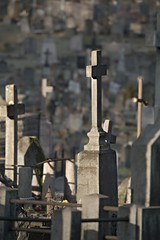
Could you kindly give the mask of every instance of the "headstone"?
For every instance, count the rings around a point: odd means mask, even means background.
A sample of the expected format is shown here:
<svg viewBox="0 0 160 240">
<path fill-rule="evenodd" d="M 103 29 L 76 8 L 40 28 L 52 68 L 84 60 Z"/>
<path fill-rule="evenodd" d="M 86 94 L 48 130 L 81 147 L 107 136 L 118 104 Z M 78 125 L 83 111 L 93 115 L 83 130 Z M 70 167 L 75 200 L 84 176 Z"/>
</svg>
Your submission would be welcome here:
<svg viewBox="0 0 160 240">
<path fill-rule="evenodd" d="M 142 109 L 142 130 L 146 128 L 145 127 L 149 124 L 154 124 L 154 119 L 155 121 L 154 116 L 154 108 L 151 106 L 143 106 Z"/>
<path fill-rule="evenodd" d="M 37 191 L 39 192 L 41 187 L 42 181 L 42 165 L 36 165 L 39 163 L 43 162 L 45 159 L 45 157 L 42 149 L 37 138 L 33 136 L 25 136 L 21 138 L 18 143 L 18 166 L 32 167 L 33 169 L 33 173 L 32 184 L 33 190 Z"/>
<path fill-rule="evenodd" d="M 27 37 L 23 42 L 24 53 L 25 55 L 28 54 L 26 55 L 31 54 L 36 54 L 37 52 L 37 43 L 35 38 L 31 37 Z"/>
<path fill-rule="evenodd" d="M 83 119 L 82 118 L 82 114 L 78 112 L 74 112 L 76 113 L 70 113 L 68 117 L 65 122 L 65 124 L 70 131 L 72 133 L 73 133 L 80 130 L 82 126 Z"/>
<path fill-rule="evenodd" d="M 52 160 L 52 162 L 47 162 L 43 164 L 43 172 L 42 193 L 42 199 L 44 200 L 49 188 L 50 188 L 51 194 L 53 198 L 55 191 L 55 164 Z"/>
<path fill-rule="evenodd" d="M 19 178 L 18 193 L 18 197 L 21 198 L 30 199 L 32 196 L 32 175 L 33 173 L 32 168 L 28 167 L 23 167 L 19 169 Z"/>
<path fill-rule="evenodd" d="M 72 36 L 70 40 L 70 49 L 73 51 L 79 52 L 83 50 L 82 35 L 81 34 L 77 34 L 73 36 Z"/>
<path fill-rule="evenodd" d="M 87 77 L 91 77 L 91 91 L 92 97 L 91 108 L 92 106 L 91 129 L 88 134 L 89 140 L 88 144 L 84 146 L 84 151 L 80 152 L 77 156 L 77 165 L 78 169 L 77 176 L 78 176 L 77 183 L 77 201 L 80 202 L 84 196 L 93 194 L 102 195 L 106 195 L 106 204 L 112 206 L 118 206 L 117 177 L 117 168 L 116 153 L 110 147 L 110 143 L 106 141 L 107 133 L 103 130 L 102 125 L 102 95 L 101 77 L 106 74 L 106 66 L 101 64 L 101 51 L 92 51 L 91 60 L 91 66 L 87 66 Z M 94 239 L 98 239 L 97 230 L 93 233 Z M 100 207 L 99 218 L 101 218 L 102 212 Z"/>
<path fill-rule="evenodd" d="M 19 25 L 21 29 L 21 32 L 27 34 L 31 33 L 30 32 L 30 28 L 28 19 L 28 15 L 26 11 L 23 11 L 21 14 L 21 20 L 19 21 Z"/>
<path fill-rule="evenodd" d="M 57 50 L 56 45 L 54 41 L 54 39 L 50 38 L 46 38 L 43 43 L 42 45 L 41 56 L 41 64 L 44 66 L 46 64 L 46 51 L 50 52 L 49 53 L 48 58 L 47 56 L 48 60 L 47 61 L 48 61 L 48 65 L 51 66 L 52 64 L 56 64 L 58 61 L 57 54 Z"/>
<path fill-rule="evenodd" d="M 131 165 L 131 154 L 132 142 L 127 142 L 129 143 L 125 144 L 124 149 L 124 153 L 125 163 L 125 167 L 130 169 Z"/>
<path fill-rule="evenodd" d="M 68 90 L 78 95 L 80 94 L 80 84 L 79 83 L 72 80 L 70 80 L 69 83 Z"/>
</svg>

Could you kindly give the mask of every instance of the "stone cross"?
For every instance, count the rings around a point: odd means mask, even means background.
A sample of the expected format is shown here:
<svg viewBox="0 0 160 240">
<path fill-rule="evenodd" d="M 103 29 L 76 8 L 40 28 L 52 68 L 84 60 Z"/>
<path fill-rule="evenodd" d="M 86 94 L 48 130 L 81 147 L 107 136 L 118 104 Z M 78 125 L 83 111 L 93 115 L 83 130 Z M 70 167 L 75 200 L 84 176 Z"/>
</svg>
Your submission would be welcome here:
<svg viewBox="0 0 160 240">
<path fill-rule="evenodd" d="M 41 109 L 43 116 L 46 112 L 46 100 L 47 94 L 52 92 L 53 90 L 53 86 L 48 86 L 47 84 L 47 80 L 45 77 L 43 80 L 42 78 L 41 87 L 42 100 L 41 103 Z"/>
<path fill-rule="evenodd" d="M 0 106 L 0 117 L 6 118 L 5 119 L 6 124 L 5 141 L 5 164 L 8 169 L 9 167 L 9 169 L 5 171 L 5 174 L 13 181 L 16 186 L 17 182 L 17 134 L 17 121 L 18 115 L 23 114 L 25 111 L 24 104 L 20 103 L 18 103 L 17 94 L 17 90 L 16 86 L 12 84 L 13 85 L 7 85 L 5 89 L 5 95 L 6 105 L 2 106 Z"/>
<path fill-rule="evenodd" d="M 91 120 L 92 128 L 93 129 L 100 131 L 102 130 L 102 83 L 101 79 L 103 75 L 106 75 L 107 71 L 107 66 L 101 64 L 101 51 L 99 50 L 95 50 L 91 52 L 91 65 L 86 67 L 86 77 L 91 77 L 91 98 L 92 98 L 91 102 L 92 116 Z"/>
<path fill-rule="evenodd" d="M 112 135 L 112 121 L 108 120 L 105 120 L 104 125 L 103 123 L 103 128 L 106 133 L 107 133 L 106 140 L 105 138 L 106 143 L 111 144 L 115 144 L 116 142 L 116 136 L 114 135 Z"/>
</svg>

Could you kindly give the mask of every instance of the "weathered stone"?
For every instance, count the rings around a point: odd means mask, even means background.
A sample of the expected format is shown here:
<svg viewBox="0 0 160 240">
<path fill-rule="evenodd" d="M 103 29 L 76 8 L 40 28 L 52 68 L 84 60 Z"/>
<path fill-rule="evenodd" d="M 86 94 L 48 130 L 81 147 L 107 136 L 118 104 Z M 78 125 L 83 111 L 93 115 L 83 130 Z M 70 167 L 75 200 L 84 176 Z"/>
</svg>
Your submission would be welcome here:
<svg viewBox="0 0 160 240">
<path fill-rule="evenodd" d="M 23 167 L 19 169 L 19 177 L 18 194 L 19 198 L 31 198 L 32 196 L 32 178 L 33 172 L 32 168 L 28 167 Z"/>
<path fill-rule="evenodd" d="M 85 219 L 91 219 L 106 218 L 107 214 L 104 210 L 104 206 L 108 206 L 108 204 L 110 204 L 109 198 L 105 196 L 98 194 L 89 194 L 91 195 L 84 196 L 82 200 L 82 218 Z M 82 228 L 82 234 L 81 239 L 84 240 L 94 239 L 95 240 L 102 239 L 106 236 L 104 235 L 110 234 L 109 224 L 107 223 L 101 223 L 95 222 L 91 223 L 87 222 L 89 223 L 85 223 Z"/>
</svg>

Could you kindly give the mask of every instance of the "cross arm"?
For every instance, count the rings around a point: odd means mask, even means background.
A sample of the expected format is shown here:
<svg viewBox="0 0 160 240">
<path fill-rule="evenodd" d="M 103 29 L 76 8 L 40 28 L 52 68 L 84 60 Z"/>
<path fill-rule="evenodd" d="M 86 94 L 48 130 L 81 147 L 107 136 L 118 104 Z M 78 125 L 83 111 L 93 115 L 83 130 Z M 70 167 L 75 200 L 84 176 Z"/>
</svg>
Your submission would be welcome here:
<svg viewBox="0 0 160 240">
<path fill-rule="evenodd" d="M 9 104 L 11 105 L 7 105 L 7 115 L 10 119 L 14 119 L 15 109 L 15 105 L 13 104 Z M 18 105 L 17 103 L 17 115 L 20 115 L 25 113 L 25 105 L 23 103 L 19 103 Z"/>
</svg>

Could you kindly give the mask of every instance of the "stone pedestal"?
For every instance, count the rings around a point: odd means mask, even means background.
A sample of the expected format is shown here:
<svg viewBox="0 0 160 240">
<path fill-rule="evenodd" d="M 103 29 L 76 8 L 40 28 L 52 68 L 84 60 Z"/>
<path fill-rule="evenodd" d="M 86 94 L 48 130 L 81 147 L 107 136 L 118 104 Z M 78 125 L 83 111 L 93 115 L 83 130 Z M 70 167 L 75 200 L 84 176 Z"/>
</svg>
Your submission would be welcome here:
<svg viewBox="0 0 160 240">
<path fill-rule="evenodd" d="M 0 216 L 9 217 L 16 217 L 16 205 L 14 204 L 10 204 L 10 200 L 13 199 L 17 199 L 18 192 L 17 189 L 13 189 L 5 187 L 6 186 L 1 186 L 0 189 Z M 10 231 L 8 230 L 14 226 L 14 222 L 8 222 L 10 221 L 3 222 L 5 221 L 0 221 L 0 239 L 7 240 L 16 240 L 17 238 L 15 232 Z"/>
<path fill-rule="evenodd" d="M 117 173 L 116 156 L 116 152 L 110 148 L 106 143 L 106 147 L 101 150 L 84 150 L 83 152 L 79 153 L 77 157 L 78 169 L 78 173 L 77 196 L 77 201 L 79 202 L 83 197 L 84 196 L 88 194 L 101 194 L 106 196 L 110 199 L 109 200 L 108 204 L 111 206 L 118 206 L 118 202 L 117 179 Z"/>
<path fill-rule="evenodd" d="M 97 194 L 92 194 L 84 197 L 83 196 L 82 203 L 82 218 L 85 219 L 92 219 L 107 218 L 107 214 L 104 210 L 104 207 L 109 205 L 109 198 L 105 196 Z M 82 229 L 81 240 L 86 240 L 95 239 L 93 240 L 105 239 L 105 236 L 111 233 L 110 230 L 111 228 L 110 223 L 100 222 L 102 223 L 95 222 L 91 222 L 93 223 L 86 222 L 88 223 L 82 223 Z"/>
<path fill-rule="evenodd" d="M 157 122 L 153 125 L 148 125 L 137 140 L 133 143 L 132 147 L 131 156 L 131 179 L 132 199 L 132 203 L 143 206 L 147 207 L 152 206 L 160 206 L 160 173 L 159 175 L 160 169 L 160 156 L 159 152 L 160 144 L 160 122 Z"/>
</svg>

